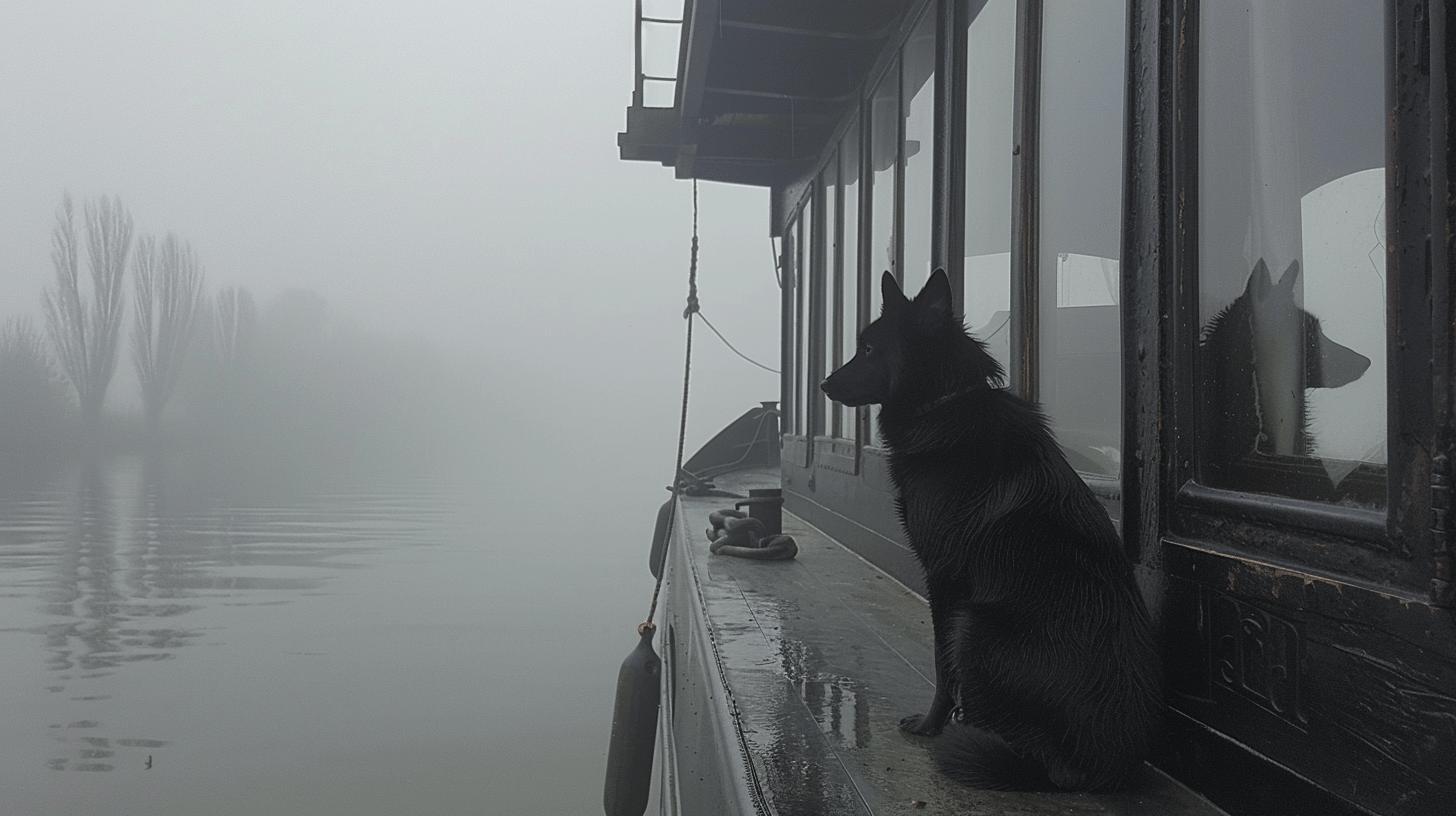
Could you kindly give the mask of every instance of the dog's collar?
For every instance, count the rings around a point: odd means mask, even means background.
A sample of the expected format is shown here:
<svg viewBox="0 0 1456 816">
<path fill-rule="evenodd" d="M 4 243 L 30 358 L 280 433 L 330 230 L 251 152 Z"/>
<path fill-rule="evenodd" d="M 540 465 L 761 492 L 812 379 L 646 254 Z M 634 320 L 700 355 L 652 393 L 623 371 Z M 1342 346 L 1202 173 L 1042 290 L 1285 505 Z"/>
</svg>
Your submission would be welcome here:
<svg viewBox="0 0 1456 816">
<path fill-rule="evenodd" d="M 919 418 L 946 404 L 950 403 L 968 394 L 985 389 L 985 385 L 972 385 L 957 390 L 929 401 L 921 405 L 912 413 L 912 417 Z"/>
</svg>

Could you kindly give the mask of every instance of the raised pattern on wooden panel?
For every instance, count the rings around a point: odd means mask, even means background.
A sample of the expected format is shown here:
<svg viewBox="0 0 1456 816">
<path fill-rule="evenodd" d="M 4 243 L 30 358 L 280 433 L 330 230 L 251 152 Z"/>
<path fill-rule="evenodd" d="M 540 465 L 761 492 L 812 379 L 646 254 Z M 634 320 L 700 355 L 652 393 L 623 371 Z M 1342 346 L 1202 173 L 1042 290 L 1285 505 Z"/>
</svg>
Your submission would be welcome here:
<svg viewBox="0 0 1456 816">
<path fill-rule="evenodd" d="M 1307 728 L 1308 720 L 1302 705 L 1302 672 L 1304 637 L 1299 624 L 1214 589 L 1202 587 L 1202 605 L 1205 641 L 1211 656 L 1209 667 L 1212 684 L 1235 693 L 1301 729 Z"/>
</svg>

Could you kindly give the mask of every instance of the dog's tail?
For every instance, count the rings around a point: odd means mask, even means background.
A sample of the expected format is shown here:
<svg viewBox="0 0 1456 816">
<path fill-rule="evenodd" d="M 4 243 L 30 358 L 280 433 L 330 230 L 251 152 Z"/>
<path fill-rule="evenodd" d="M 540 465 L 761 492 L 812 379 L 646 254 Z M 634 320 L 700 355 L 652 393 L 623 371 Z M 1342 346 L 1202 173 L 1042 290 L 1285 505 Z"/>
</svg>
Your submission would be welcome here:
<svg viewBox="0 0 1456 816">
<path fill-rule="evenodd" d="M 948 777 L 963 784 L 982 789 L 1028 791 L 1049 791 L 1059 789 L 1050 780 L 1044 766 L 1035 759 L 1017 753 L 1000 737 L 972 726 L 952 724 L 935 740 L 932 755 L 937 767 Z"/>
</svg>

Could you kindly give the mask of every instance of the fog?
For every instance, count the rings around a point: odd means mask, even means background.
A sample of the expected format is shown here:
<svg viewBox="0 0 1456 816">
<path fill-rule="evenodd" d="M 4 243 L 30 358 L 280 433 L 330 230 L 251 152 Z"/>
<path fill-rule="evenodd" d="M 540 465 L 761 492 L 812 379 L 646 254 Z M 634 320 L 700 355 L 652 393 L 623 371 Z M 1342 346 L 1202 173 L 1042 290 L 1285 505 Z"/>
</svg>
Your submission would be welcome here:
<svg viewBox="0 0 1456 816">
<path fill-rule="evenodd" d="M 0 220 L 0 299 L 6 315 L 36 312 L 42 287 L 50 278 L 49 231 L 60 196 L 121 195 L 142 231 L 175 231 L 198 247 L 211 285 L 246 284 L 263 300 L 287 288 L 315 289 L 339 312 L 365 325 L 476 353 L 491 367 L 483 376 L 575 384 L 569 393 L 581 398 L 607 383 L 618 396 L 676 377 L 677 326 L 669 321 L 684 296 L 691 190 L 663 167 L 617 162 L 615 141 L 631 91 L 631 5 L 603 3 L 542 7 L 425 3 L 404 12 L 391 4 L 359 4 L 346 16 L 329 4 L 262 2 L 227 8 L 180 2 L 128 4 L 50 3 L 5 8 L 0 43 Z M 749 306 L 774 293 L 767 235 L 767 195 L 761 190 L 708 185 L 702 191 L 704 309 L 749 353 L 773 361 L 777 346 L 777 315 Z M 736 390 L 774 388 L 773 378 L 740 364 L 715 372 Z M 704 367 L 731 358 L 705 348 Z M 620 415 L 624 422 L 650 408 L 639 403 Z M 596 428 L 612 408 L 595 405 Z M 670 411 L 641 424 L 654 431 Z M 716 425 L 700 412 L 699 433 Z"/>
<path fill-rule="evenodd" d="M 0 782 L 28 812 L 194 812 L 200 801 L 220 812 L 455 812 L 461 806 L 574 813 L 597 807 L 615 672 L 652 589 L 645 562 L 653 515 L 671 475 L 680 388 L 692 187 L 661 166 L 617 161 L 615 141 L 632 88 L 632 4 L 303 3 L 263 0 L 246 4 L 45 2 L 0 6 L 0 321 L 24 320 L 57 372 L 54 390 L 8 387 L 0 423 L 0 606 L 16 624 L 1 633 L 0 707 L 33 712 L 0 737 Z M 90 283 L 84 211 L 106 196 L 119 198 L 141 235 L 190 243 L 202 272 L 200 313 L 164 411 L 151 427 L 133 349 L 137 274 L 128 259 L 115 374 L 95 428 L 90 429 L 46 325 L 42 293 L 58 281 L 51 250 L 64 196 L 74 200 L 82 282 Z M 700 291 L 704 313 L 746 354 L 776 367 L 779 319 L 763 189 L 702 185 Z M 698 332 L 688 451 L 758 400 L 777 398 L 778 381 Z M 257 306 L 246 366 L 221 353 L 218 293 L 245 290 Z M 128 646 L 165 613 L 199 644 L 184 648 Z M 270 633 L 331 657 L 302 668 Z M 145 736 L 66 736 L 119 721 Z M 183 605 L 186 614 L 159 611 L 162 597 Z"/>
</svg>

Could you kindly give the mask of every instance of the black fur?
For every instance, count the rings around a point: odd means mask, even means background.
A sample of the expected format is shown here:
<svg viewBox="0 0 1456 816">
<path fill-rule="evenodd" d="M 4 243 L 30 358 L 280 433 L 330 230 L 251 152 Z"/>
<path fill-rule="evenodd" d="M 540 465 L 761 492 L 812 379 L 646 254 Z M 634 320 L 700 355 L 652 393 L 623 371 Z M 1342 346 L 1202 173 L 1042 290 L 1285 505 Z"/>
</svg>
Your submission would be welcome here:
<svg viewBox="0 0 1456 816">
<path fill-rule="evenodd" d="M 949 282 L 939 269 L 912 303 L 888 274 L 883 279 L 884 304 L 881 316 L 862 332 L 856 356 L 826 379 L 822 387 L 831 398 L 850 405 L 881 404 L 880 429 L 888 447 L 900 518 L 926 577 L 936 648 L 936 689 L 928 713 L 905 718 L 901 727 L 912 734 L 937 735 L 959 706 L 970 728 L 955 727 L 935 746 L 939 764 L 952 777 L 980 787 L 1103 790 L 1119 786 L 1144 757 L 1156 733 L 1162 707 L 1159 663 L 1145 606 L 1108 515 L 1062 455 L 1038 407 L 999 388 L 1004 372 L 952 314 Z"/>
<path fill-rule="evenodd" d="M 939 737 L 933 757 L 938 768 L 948 776 L 964 784 L 979 788 L 999 790 L 1041 791 L 1056 790 L 1042 764 L 1017 753 L 1000 737 L 971 726 L 953 726 Z"/>
<path fill-rule="evenodd" d="M 1228 472 L 1231 465 L 1254 456 L 1276 454 L 1307 456 L 1316 453 L 1309 432 L 1307 388 L 1336 388 L 1360 378 L 1370 366 L 1370 359 L 1326 337 L 1318 318 L 1298 305 L 1294 290 L 1301 271 L 1297 261 L 1289 265 L 1275 284 L 1262 258 L 1254 266 L 1242 294 L 1211 319 L 1204 329 L 1200 345 L 1206 398 L 1203 415 L 1204 465 L 1215 484 L 1235 480 Z M 1254 348 L 1259 337 L 1265 338 L 1262 360 Z M 1323 492 L 1330 493 L 1334 485 L 1326 484 Z"/>
</svg>

